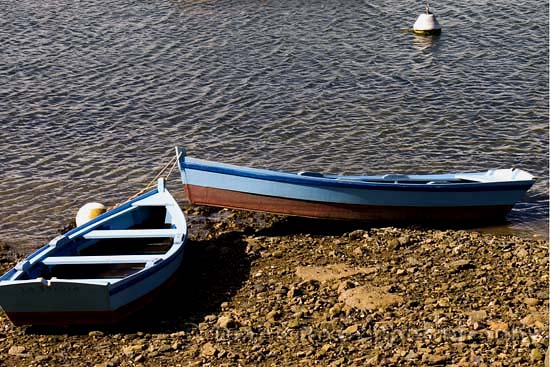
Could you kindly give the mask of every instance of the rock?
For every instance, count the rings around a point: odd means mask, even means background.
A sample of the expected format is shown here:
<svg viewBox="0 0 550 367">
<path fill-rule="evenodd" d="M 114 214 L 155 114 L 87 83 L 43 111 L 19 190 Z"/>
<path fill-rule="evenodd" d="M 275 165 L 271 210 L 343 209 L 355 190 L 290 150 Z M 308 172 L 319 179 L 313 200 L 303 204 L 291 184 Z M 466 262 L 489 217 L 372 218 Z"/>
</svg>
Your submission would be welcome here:
<svg viewBox="0 0 550 367">
<path fill-rule="evenodd" d="M 40 364 L 41 363 L 46 361 L 50 359 L 50 356 L 48 355 L 36 355 L 34 358 L 35 361 Z"/>
<path fill-rule="evenodd" d="M 333 347 L 329 344 L 324 344 L 320 349 L 317 354 L 318 357 L 321 357 L 327 354 L 327 352 Z"/>
<path fill-rule="evenodd" d="M 324 321 L 319 324 L 319 328 L 322 330 L 331 331 L 337 330 L 338 326 L 338 321 L 336 320 L 331 320 L 327 321 Z"/>
<path fill-rule="evenodd" d="M 411 245 L 412 243 L 411 239 L 409 236 L 405 235 L 398 238 L 399 246 L 402 247 L 406 247 Z"/>
<path fill-rule="evenodd" d="M 392 238 L 394 239 L 390 239 L 387 243 L 388 248 L 391 250 L 398 250 L 401 246 L 401 242 L 396 238 Z"/>
<path fill-rule="evenodd" d="M 345 335 L 349 335 L 357 333 L 359 329 L 359 325 L 357 324 L 353 324 L 355 325 L 352 325 L 343 330 L 343 332 Z"/>
<path fill-rule="evenodd" d="M 158 352 L 160 353 L 164 353 L 172 350 L 172 349 L 171 345 L 165 344 L 161 344 L 157 349 Z"/>
<path fill-rule="evenodd" d="M 348 238 L 352 240 L 361 240 L 369 237 L 368 232 L 359 229 L 352 232 L 348 233 Z"/>
<path fill-rule="evenodd" d="M 405 355 L 404 359 L 408 361 L 413 361 L 418 359 L 419 357 L 417 353 L 416 353 L 412 350 L 411 350 Z"/>
<path fill-rule="evenodd" d="M 218 318 L 216 325 L 221 328 L 225 328 L 230 329 L 236 328 L 238 325 L 238 323 L 230 316 L 222 316 Z"/>
<path fill-rule="evenodd" d="M 333 318 L 339 315 L 342 311 L 342 306 L 341 304 L 337 304 L 333 306 L 328 310 L 328 314 L 329 318 Z"/>
<path fill-rule="evenodd" d="M 339 300 L 343 302 L 350 307 L 365 311 L 371 311 L 379 309 L 384 309 L 399 304 L 403 302 L 403 297 L 396 294 L 389 293 L 387 289 L 375 287 L 362 286 L 347 290 L 340 294 Z"/>
<path fill-rule="evenodd" d="M 144 351 L 145 345 L 143 344 L 138 344 L 134 345 L 124 346 L 122 349 L 123 354 L 129 356 L 136 353 L 141 352 L 143 349 Z"/>
<path fill-rule="evenodd" d="M 24 354 L 26 350 L 26 347 L 24 346 L 13 346 L 8 350 L 8 354 L 11 355 L 17 356 L 18 355 Z"/>
<path fill-rule="evenodd" d="M 516 250 L 515 255 L 519 258 L 523 259 L 528 257 L 529 255 L 528 251 L 524 248 L 519 248 L 521 249 Z"/>
<path fill-rule="evenodd" d="M 428 353 L 422 355 L 422 362 L 426 364 L 426 365 L 435 366 L 446 365 L 449 360 L 448 356 L 444 355 L 432 354 Z"/>
<path fill-rule="evenodd" d="M 206 315 L 204 318 L 204 321 L 207 322 L 213 322 L 217 320 L 219 318 L 215 315 L 211 314 L 210 315 Z"/>
<path fill-rule="evenodd" d="M 7 251 L 11 248 L 10 247 L 7 243 L 3 242 L 0 241 L 0 251 L 3 252 Z"/>
<path fill-rule="evenodd" d="M 478 311 L 473 311 L 468 313 L 469 319 L 472 322 L 479 322 L 484 321 L 487 319 L 488 315 L 486 311 L 484 310 L 476 310 Z"/>
<path fill-rule="evenodd" d="M 460 260 L 449 262 L 447 265 L 450 270 L 454 273 L 459 272 L 464 270 L 473 269 L 475 268 L 475 265 L 470 262 L 470 260 L 467 260 L 463 259 L 465 260 Z"/>
<path fill-rule="evenodd" d="M 324 282 L 332 280 L 336 280 L 358 274 L 370 274 L 374 273 L 378 270 L 373 267 L 369 268 L 359 267 L 354 267 L 344 264 L 332 264 L 325 266 L 300 266 L 296 268 L 296 275 L 305 281 L 314 280 L 321 282 Z"/>
<path fill-rule="evenodd" d="M 544 355 L 539 349 L 535 348 L 536 349 L 532 349 L 530 353 L 530 361 L 534 363 L 542 361 L 544 359 Z"/>
<path fill-rule="evenodd" d="M 97 337 L 102 336 L 105 334 L 101 331 L 91 331 L 87 334 L 91 337 Z"/>
<path fill-rule="evenodd" d="M 498 332 L 499 331 L 508 331 L 509 327 L 507 323 L 500 321 L 490 321 L 489 326 L 490 330 Z"/>
<path fill-rule="evenodd" d="M 446 297 L 444 298 L 442 298 L 437 301 L 437 306 L 441 308 L 446 308 L 451 307 L 451 303 L 449 299 Z"/>
<path fill-rule="evenodd" d="M 290 321 L 289 321 L 287 326 L 291 329 L 296 329 L 300 327 L 301 325 L 301 321 L 298 319 L 294 319 Z"/>
<path fill-rule="evenodd" d="M 545 317 L 543 313 L 531 313 L 526 316 L 520 320 L 520 323 L 525 326 L 534 326 L 542 330 L 545 329 L 544 324 L 545 320 L 546 321 Z"/>
<path fill-rule="evenodd" d="M 541 302 L 538 299 L 534 298 L 525 298 L 524 301 L 525 304 L 529 306 L 536 306 Z"/>
<path fill-rule="evenodd" d="M 273 323 L 280 319 L 280 312 L 277 310 L 271 310 L 266 316 L 266 320 L 267 320 Z"/>
<path fill-rule="evenodd" d="M 216 355 L 217 351 L 217 349 L 212 343 L 208 342 L 201 347 L 200 355 L 204 357 L 212 357 Z"/>
</svg>

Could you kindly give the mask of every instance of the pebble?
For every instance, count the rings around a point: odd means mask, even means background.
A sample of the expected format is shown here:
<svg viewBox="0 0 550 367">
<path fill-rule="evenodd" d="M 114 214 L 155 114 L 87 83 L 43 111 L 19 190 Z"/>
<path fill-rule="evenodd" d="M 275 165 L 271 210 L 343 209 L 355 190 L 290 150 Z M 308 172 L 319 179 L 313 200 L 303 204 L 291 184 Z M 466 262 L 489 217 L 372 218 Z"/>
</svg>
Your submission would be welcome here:
<svg viewBox="0 0 550 367">
<path fill-rule="evenodd" d="M 201 356 L 207 357 L 211 357 L 215 355 L 217 353 L 217 349 L 216 348 L 212 343 L 208 342 L 201 347 L 201 353 L 200 351 Z"/>
</svg>

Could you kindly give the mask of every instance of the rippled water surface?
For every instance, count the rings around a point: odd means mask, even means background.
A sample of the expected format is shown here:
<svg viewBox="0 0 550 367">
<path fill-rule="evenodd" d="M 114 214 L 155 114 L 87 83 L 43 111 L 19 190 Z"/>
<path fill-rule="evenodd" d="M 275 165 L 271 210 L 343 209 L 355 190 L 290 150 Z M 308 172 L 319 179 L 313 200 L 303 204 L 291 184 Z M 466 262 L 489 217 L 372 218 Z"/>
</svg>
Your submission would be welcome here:
<svg viewBox="0 0 550 367">
<path fill-rule="evenodd" d="M 431 2 L 444 32 L 433 40 L 400 31 L 411 26 L 424 7 L 419 1 L 134 1 L 0 0 L 0 124 L 0 238 L 36 245 L 48 240 L 88 200 L 111 204 L 123 200 L 143 188 L 172 157 L 174 145 L 186 146 L 189 155 L 239 164 L 288 170 L 304 169 L 338 173 L 416 173 L 520 167 L 540 177 L 527 196 L 509 215 L 509 224 L 499 230 L 548 236 L 548 3 L 532 0 L 517 3 L 508 0 Z M 180 191 L 176 175 L 169 182 L 170 191 Z"/>
</svg>

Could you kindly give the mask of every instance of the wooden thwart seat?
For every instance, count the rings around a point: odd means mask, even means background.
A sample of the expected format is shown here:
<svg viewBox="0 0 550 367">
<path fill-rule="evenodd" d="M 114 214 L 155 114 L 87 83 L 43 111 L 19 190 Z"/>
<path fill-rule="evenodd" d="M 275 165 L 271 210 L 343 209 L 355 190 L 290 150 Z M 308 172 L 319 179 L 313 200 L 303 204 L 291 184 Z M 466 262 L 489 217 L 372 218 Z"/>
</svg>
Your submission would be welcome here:
<svg viewBox="0 0 550 367">
<path fill-rule="evenodd" d="M 177 229 L 172 229 L 138 229 L 116 230 L 94 230 L 89 232 L 84 235 L 84 238 L 89 239 L 100 239 L 123 238 L 164 238 L 175 237 L 177 233 Z"/>
<path fill-rule="evenodd" d="M 152 262 L 163 257 L 160 255 L 110 255 L 108 256 L 54 256 L 48 257 L 42 260 L 42 263 L 49 266 L 54 265 L 78 265 L 101 264 L 120 264 L 143 263 Z"/>
</svg>

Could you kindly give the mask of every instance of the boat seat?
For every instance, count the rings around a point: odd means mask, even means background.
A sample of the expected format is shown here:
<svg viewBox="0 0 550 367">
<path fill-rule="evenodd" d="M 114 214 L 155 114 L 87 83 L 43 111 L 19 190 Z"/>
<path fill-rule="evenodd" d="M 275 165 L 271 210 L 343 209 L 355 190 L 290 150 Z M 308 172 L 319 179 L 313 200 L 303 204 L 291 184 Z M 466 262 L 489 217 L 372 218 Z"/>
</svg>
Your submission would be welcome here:
<svg viewBox="0 0 550 367">
<path fill-rule="evenodd" d="M 42 264 L 50 266 L 55 265 L 80 265 L 103 264 L 120 264 L 143 263 L 153 262 L 162 258 L 162 255 L 155 254 L 157 255 L 120 255 L 98 256 L 54 256 L 48 257 L 42 260 Z"/>
<path fill-rule="evenodd" d="M 87 233 L 82 236 L 86 239 L 106 239 L 129 238 L 162 238 L 175 237 L 177 233 L 177 229 L 129 229 L 127 230 L 94 230 Z"/>
<path fill-rule="evenodd" d="M 109 283 L 113 284 L 125 278 L 92 278 L 88 279 L 80 278 L 53 278 L 49 280 L 68 280 L 78 282 L 89 282 L 99 284 L 105 284 Z"/>
</svg>

